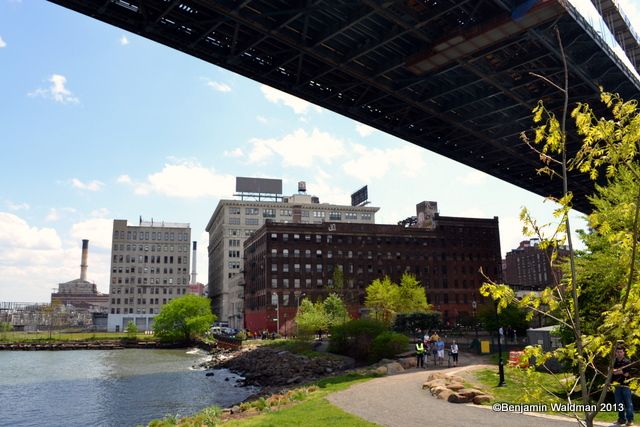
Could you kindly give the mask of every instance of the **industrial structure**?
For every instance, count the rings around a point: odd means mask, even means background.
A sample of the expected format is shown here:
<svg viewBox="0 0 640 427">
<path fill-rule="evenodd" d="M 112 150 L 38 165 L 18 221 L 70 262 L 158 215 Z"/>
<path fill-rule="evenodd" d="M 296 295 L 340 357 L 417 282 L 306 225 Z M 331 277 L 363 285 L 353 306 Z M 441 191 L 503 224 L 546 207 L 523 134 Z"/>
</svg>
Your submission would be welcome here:
<svg viewBox="0 0 640 427">
<path fill-rule="evenodd" d="M 89 241 L 85 239 L 82 242 L 82 247 L 80 271 L 80 278 L 67 282 L 59 284 L 57 292 L 51 293 L 51 304 L 57 304 L 76 307 L 76 309 L 85 310 L 93 312 L 107 312 L 109 301 L 109 295 L 98 292 L 96 284 L 87 280 L 88 258 L 88 253 Z"/>
<path fill-rule="evenodd" d="M 394 281 L 399 282 L 403 273 L 413 273 L 425 288 L 427 299 L 434 309 L 442 313 L 444 322 L 452 324 L 461 316 L 470 315 L 474 301 L 482 305 L 484 299 L 477 291 L 485 279 L 480 271 L 495 280 L 501 279 L 501 263 L 498 218 L 482 219 L 439 216 L 436 202 L 422 202 L 417 207 L 417 222 L 411 226 L 343 223 L 329 221 L 319 224 L 281 223 L 267 221 L 244 244 L 245 310 L 245 324 L 248 329 L 275 331 L 279 326 L 279 333 L 284 334 L 290 331 L 301 298 L 309 298 L 314 301 L 325 297 L 334 289 L 333 274 L 339 267 L 343 273 L 342 296 L 353 314 L 357 313 L 364 303 L 365 289 L 373 280 L 388 276 Z"/>
<path fill-rule="evenodd" d="M 127 220 L 114 220 L 111 256 L 110 295 L 108 326 L 109 331 L 123 331 L 130 321 L 134 322 L 139 330 L 144 331 L 152 329 L 153 317 L 159 313 L 161 307 L 173 299 L 186 294 L 189 282 L 189 275 L 191 230 L 189 224 L 145 221 L 140 218 L 139 225 L 128 225 Z"/>
<path fill-rule="evenodd" d="M 380 208 L 365 206 L 366 200 L 358 200 L 358 206 L 337 205 L 321 203 L 317 197 L 306 194 L 306 182 L 298 182 L 298 193 L 290 196 L 282 196 L 282 181 L 278 179 L 266 179 L 238 177 L 236 183 L 236 195 L 238 199 L 220 200 L 206 227 L 209 237 L 208 257 L 209 263 L 209 275 L 208 286 L 214 312 L 220 321 L 228 322 L 231 327 L 240 328 L 244 327 L 244 293 L 243 268 L 244 264 L 243 247 L 245 240 L 268 221 L 283 223 L 307 224 L 328 222 L 335 223 L 349 222 L 358 223 L 375 223 L 375 214 Z"/>
<path fill-rule="evenodd" d="M 541 99 L 549 109 L 559 113 L 564 101 L 562 91 L 565 61 L 568 71 L 568 102 L 590 102 L 598 116 L 606 112 L 599 100 L 600 86 L 627 99 L 637 97 L 640 81 L 634 65 L 638 52 L 638 38 L 614 0 L 591 0 L 604 18 L 601 26 L 569 0 L 480 0 L 326 1 L 292 2 L 267 0 L 226 0 L 205 2 L 200 0 L 49 0 L 56 3 L 163 44 L 281 90 L 544 196 L 561 194 L 562 185 L 536 173 L 540 156 L 521 140 L 520 133 L 532 128 L 531 111 Z M 571 171 L 569 183 L 575 208 L 585 213 L 590 210 L 586 195 L 593 193 L 593 183 L 586 174 Z M 580 140 L 571 137 L 568 151 L 575 152 Z M 615 38 L 624 45 L 618 54 Z M 559 47 L 557 28 L 564 47 Z M 606 37 L 610 28 L 615 37 Z M 632 62 L 624 60 L 625 51 Z"/>
</svg>

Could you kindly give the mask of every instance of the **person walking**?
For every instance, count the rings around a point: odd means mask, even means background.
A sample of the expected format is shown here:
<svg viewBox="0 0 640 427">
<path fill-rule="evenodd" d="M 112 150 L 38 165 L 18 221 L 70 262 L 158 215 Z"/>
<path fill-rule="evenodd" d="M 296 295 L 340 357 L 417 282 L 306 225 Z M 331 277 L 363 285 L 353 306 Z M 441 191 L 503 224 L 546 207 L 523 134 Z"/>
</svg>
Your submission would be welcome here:
<svg viewBox="0 0 640 427">
<path fill-rule="evenodd" d="M 422 341 L 418 341 L 415 345 L 417 366 L 419 369 L 420 367 L 424 368 L 424 362 L 425 350 L 424 345 Z"/>
<path fill-rule="evenodd" d="M 630 368 L 629 370 L 630 361 L 625 355 L 625 348 L 620 346 L 615 349 L 615 359 L 613 369 L 612 383 L 616 385 L 614 392 L 616 408 L 618 409 L 618 419 L 615 424 L 620 425 L 632 426 L 634 417 L 632 395 L 629 386 Z"/>
<path fill-rule="evenodd" d="M 438 336 L 438 340 L 436 343 L 437 356 L 438 360 L 440 363 L 440 365 L 442 365 L 444 360 L 444 354 L 445 344 L 442 338 Z"/>
<path fill-rule="evenodd" d="M 458 345 L 454 339 L 450 347 L 451 356 L 452 356 L 454 368 L 458 363 L 458 355 L 459 349 Z"/>
</svg>

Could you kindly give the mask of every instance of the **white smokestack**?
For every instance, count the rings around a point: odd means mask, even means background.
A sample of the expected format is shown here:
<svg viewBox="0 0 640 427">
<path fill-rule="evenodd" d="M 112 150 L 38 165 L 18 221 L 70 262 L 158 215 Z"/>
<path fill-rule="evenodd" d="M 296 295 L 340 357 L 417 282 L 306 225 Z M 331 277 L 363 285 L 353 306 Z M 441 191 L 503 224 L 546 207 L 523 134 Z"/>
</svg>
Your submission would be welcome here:
<svg viewBox="0 0 640 427">
<path fill-rule="evenodd" d="M 196 274 L 197 276 L 196 269 L 196 262 L 197 242 L 193 240 L 193 246 L 192 263 L 191 284 L 196 284 Z"/>
<path fill-rule="evenodd" d="M 84 281 L 88 280 L 86 278 L 87 269 L 88 265 L 87 266 L 88 250 L 88 242 L 90 242 L 86 239 L 83 239 L 82 242 L 81 268 L 81 273 L 80 280 Z"/>
</svg>

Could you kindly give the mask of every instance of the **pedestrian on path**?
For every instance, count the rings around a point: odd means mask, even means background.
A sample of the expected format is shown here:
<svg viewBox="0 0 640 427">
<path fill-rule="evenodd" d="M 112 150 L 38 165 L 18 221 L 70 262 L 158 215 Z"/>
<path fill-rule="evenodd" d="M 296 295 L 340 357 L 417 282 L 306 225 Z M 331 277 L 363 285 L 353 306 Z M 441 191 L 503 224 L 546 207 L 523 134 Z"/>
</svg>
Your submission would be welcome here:
<svg viewBox="0 0 640 427">
<path fill-rule="evenodd" d="M 615 424 L 621 425 L 632 426 L 634 417 L 632 397 L 631 391 L 629 387 L 630 367 L 630 360 L 625 357 L 625 348 L 620 346 L 616 348 L 613 374 L 612 381 L 615 385 L 614 395 L 616 407 L 618 410 L 618 419 Z"/>
<path fill-rule="evenodd" d="M 454 339 L 450 347 L 450 350 L 453 361 L 453 365 L 454 367 L 457 366 L 458 362 L 458 355 L 459 349 L 458 345 Z"/>
<path fill-rule="evenodd" d="M 423 342 L 419 341 L 415 344 L 416 352 L 417 367 L 420 368 L 420 367 L 424 368 L 424 362 L 425 350 Z"/>
</svg>

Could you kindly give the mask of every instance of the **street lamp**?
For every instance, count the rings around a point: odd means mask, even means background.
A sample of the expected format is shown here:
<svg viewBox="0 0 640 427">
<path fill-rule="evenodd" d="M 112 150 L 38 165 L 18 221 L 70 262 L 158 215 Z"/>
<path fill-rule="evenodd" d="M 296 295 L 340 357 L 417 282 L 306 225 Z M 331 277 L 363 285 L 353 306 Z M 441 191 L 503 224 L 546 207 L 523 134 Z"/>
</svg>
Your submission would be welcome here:
<svg viewBox="0 0 640 427">
<path fill-rule="evenodd" d="M 475 297 L 474 295 L 472 302 L 473 318 L 475 333 L 475 339 L 478 340 L 478 328 L 476 316 L 477 304 Z"/>
<path fill-rule="evenodd" d="M 305 296 L 306 296 L 306 293 L 302 292 L 302 293 L 296 295 L 296 318 L 300 310 L 299 309 L 300 299 Z M 295 332 L 297 336 L 298 334 L 298 326 L 296 321 L 296 327 Z"/>
<path fill-rule="evenodd" d="M 502 349 L 501 342 L 504 335 L 504 331 L 502 327 L 499 320 L 497 307 L 498 307 L 497 303 L 495 300 L 494 302 L 496 317 L 499 326 L 498 333 L 498 340 L 499 362 L 499 382 L 498 387 L 505 386 L 504 373 L 504 363 L 502 355 Z"/>
</svg>

